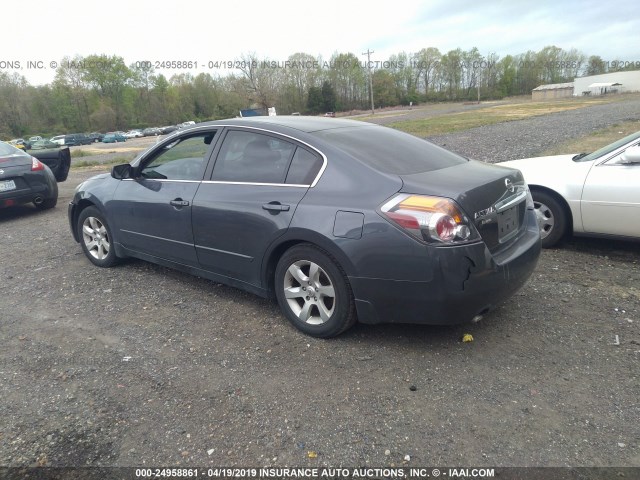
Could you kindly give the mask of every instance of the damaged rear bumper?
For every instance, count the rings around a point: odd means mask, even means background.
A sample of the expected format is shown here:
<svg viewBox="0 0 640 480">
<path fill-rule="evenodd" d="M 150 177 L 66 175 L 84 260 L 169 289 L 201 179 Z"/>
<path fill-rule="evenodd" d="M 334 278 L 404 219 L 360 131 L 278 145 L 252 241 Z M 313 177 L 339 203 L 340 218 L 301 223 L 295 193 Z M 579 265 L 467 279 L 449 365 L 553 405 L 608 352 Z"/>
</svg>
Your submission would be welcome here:
<svg viewBox="0 0 640 480">
<path fill-rule="evenodd" d="M 433 269 L 424 275 L 425 281 L 408 281 L 373 278 L 349 277 L 355 298 L 359 322 L 365 323 L 408 323 L 438 325 L 450 325 L 470 322 L 478 315 L 483 315 L 510 297 L 523 286 L 534 270 L 540 254 L 541 247 L 538 228 L 533 215 L 527 215 L 528 222 L 523 234 L 512 246 L 496 255 L 491 254 L 484 243 L 455 247 L 431 248 L 428 254 L 433 256 Z"/>
</svg>

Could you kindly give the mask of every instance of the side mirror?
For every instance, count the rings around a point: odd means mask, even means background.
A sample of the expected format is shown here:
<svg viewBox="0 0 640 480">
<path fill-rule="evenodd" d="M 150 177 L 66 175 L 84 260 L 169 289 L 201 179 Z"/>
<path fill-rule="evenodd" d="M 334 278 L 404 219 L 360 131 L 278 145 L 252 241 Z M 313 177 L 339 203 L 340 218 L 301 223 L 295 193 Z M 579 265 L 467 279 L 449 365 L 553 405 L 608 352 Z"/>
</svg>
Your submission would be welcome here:
<svg viewBox="0 0 640 480">
<path fill-rule="evenodd" d="M 128 164 L 122 164 L 116 165 L 112 167 L 111 174 L 112 177 L 119 180 L 131 178 L 132 176 L 133 169 L 131 165 L 127 163 Z"/>
<path fill-rule="evenodd" d="M 627 148 L 621 157 L 620 164 L 640 164 L 640 146 L 633 146 L 628 148 Z"/>
</svg>

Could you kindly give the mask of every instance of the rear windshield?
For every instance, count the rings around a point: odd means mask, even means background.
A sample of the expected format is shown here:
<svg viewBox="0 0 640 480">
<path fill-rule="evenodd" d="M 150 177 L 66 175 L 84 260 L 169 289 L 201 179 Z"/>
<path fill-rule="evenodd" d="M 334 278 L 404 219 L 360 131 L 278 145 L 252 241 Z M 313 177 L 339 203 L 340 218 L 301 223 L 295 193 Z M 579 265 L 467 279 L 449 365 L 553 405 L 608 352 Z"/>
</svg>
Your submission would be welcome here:
<svg viewBox="0 0 640 480">
<path fill-rule="evenodd" d="M 361 127 L 331 129 L 315 132 L 316 135 L 375 169 L 390 174 L 404 175 L 432 171 L 467 162 L 467 159 L 420 138 L 389 128 L 377 126 Z"/>
<path fill-rule="evenodd" d="M 0 157 L 6 157 L 15 155 L 22 156 L 29 156 L 26 153 L 6 143 L 2 142 L 0 142 Z"/>
</svg>

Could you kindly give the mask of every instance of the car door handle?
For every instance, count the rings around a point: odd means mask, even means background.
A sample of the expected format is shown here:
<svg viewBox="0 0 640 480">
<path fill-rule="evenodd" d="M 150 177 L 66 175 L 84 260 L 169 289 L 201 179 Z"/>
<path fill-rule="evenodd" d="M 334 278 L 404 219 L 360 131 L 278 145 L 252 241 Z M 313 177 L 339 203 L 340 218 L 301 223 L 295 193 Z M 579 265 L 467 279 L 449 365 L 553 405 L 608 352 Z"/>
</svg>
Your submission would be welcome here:
<svg viewBox="0 0 640 480">
<path fill-rule="evenodd" d="M 189 201 L 185 201 L 181 199 L 177 199 L 170 201 L 170 205 L 174 206 L 175 207 L 180 207 L 189 206 Z"/>
<path fill-rule="evenodd" d="M 278 202 L 275 202 L 271 203 L 263 204 L 262 207 L 265 210 L 277 212 L 284 211 L 288 211 L 290 210 L 290 206 L 281 204 Z"/>
</svg>

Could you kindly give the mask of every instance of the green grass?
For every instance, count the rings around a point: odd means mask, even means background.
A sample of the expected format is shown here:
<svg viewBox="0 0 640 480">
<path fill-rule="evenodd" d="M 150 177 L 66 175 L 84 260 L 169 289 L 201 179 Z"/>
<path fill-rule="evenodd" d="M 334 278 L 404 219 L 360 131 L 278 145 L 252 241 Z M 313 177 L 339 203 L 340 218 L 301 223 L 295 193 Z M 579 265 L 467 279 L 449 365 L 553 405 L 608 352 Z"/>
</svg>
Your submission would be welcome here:
<svg viewBox="0 0 640 480">
<path fill-rule="evenodd" d="M 71 158 L 78 158 L 95 155 L 86 151 L 81 149 L 76 149 L 78 150 L 71 150 L 70 154 Z"/>
<path fill-rule="evenodd" d="M 478 127 L 554 113 L 563 111 L 576 109 L 605 102 L 599 99 L 572 99 L 541 102 L 522 103 L 503 105 L 498 105 L 471 111 L 444 115 L 436 117 L 396 122 L 389 124 L 390 127 L 421 137 L 451 133 Z"/>
<path fill-rule="evenodd" d="M 125 163 L 129 163 L 134 157 L 118 157 L 106 162 L 92 161 L 84 161 L 76 162 L 71 165 L 71 169 L 83 168 L 84 167 L 107 166 L 111 166 Z"/>
</svg>

